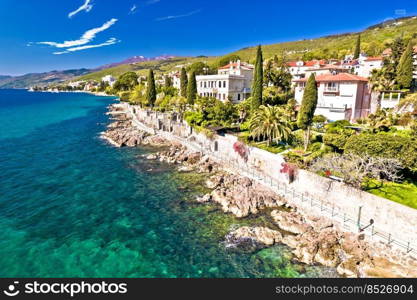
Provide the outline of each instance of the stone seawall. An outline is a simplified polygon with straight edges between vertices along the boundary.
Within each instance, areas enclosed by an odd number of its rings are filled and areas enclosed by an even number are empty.
[[[290,204],[298,208],[303,214],[318,217],[325,216],[340,223],[344,230],[358,233],[362,228],[364,233],[377,241],[381,241],[417,256],[417,210],[402,205],[366,192],[355,189],[340,182],[335,181],[304,170],[297,170],[293,181],[289,182],[288,175],[280,172],[284,159],[281,155],[272,153],[253,147],[247,147],[247,156],[245,160],[233,150],[233,146],[237,141],[237,137],[229,134],[217,135],[211,139],[202,134],[196,132],[176,115],[143,110],[138,107],[125,104],[132,117],[132,123],[142,130],[146,130],[150,133],[157,133],[167,139],[178,142],[193,150],[202,152],[215,160],[235,173],[243,175],[270,187],[279,194],[285,197]]]

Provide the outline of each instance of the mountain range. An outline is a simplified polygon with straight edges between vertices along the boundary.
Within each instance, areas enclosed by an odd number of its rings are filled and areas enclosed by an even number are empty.
[[[19,76],[0,75],[0,89],[24,89],[33,86],[46,86],[52,84],[56,84],[70,80],[76,77],[82,76],[91,73],[123,65],[137,64],[143,62],[167,60],[175,58],[175,56],[169,55],[163,55],[161,56],[154,57],[134,56],[122,61],[105,65],[92,69],[84,69],[86,68],[69,70],[44,72],[42,73],[31,73]]]

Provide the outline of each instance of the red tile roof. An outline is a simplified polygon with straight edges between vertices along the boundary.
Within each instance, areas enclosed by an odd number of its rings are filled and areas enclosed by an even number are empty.
[[[363,82],[367,82],[368,80],[367,78],[348,73],[340,73],[336,75],[326,74],[316,76],[316,82],[344,82],[354,81]],[[296,82],[304,82],[308,80],[308,78],[302,78],[304,79],[294,80]]]
[[[316,65],[323,65],[327,63],[327,61],[323,59],[321,60],[314,60],[303,62],[303,67],[312,67]],[[287,66],[292,67],[297,67],[297,62],[300,62],[298,61],[289,61],[291,62],[287,62]]]
[[[378,57],[369,57],[364,60],[366,61],[381,61],[384,59],[380,56],[376,56]]]

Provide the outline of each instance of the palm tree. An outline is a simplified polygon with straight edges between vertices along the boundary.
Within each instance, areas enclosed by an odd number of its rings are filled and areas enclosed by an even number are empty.
[[[379,70],[373,70],[369,79],[369,82],[371,94],[371,105],[375,105],[376,106],[376,110],[372,111],[374,112],[380,109],[381,105],[381,101],[380,96],[382,91],[391,89],[393,86],[395,82],[391,81],[389,78],[388,70],[384,68],[383,68]]]
[[[259,109],[255,111],[253,116],[250,121],[250,126],[251,136],[256,139],[267,139],[268,146],[270,146],[274,140],[277,141],[284,141],[288,140],[291,134],[291,127],[288,116],[283,109],[277,106],[272,106],[268,105],[259,107]]]

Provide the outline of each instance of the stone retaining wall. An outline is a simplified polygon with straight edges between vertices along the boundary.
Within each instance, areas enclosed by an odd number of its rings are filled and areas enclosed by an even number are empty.
[[[322,203],[325,207],[334,209],[339,215],[344,214],[352,223],[344,228],[353,231],[359,229],[356,225],[350,226],[360,219],[362,227],[366,226],[372,218],[374,225],[367,228],[365,233],[373,234],[376,227],[380,236],[385,235],[384,239],[393,240],[411,248],[417,245],[417,210],[402,205],[391,201],[351,187],[339,182],[326,178],[305,170],[297,170],[295,179],[291,184],[287,175],[280,172],[284,159],[281,155],[272,153],[253,147],[248,147],[248,153],[247,160],[242,159],[233,149],[233,145],[237,141],[237,137],[229,134],[217,135],[211,140],[204,135],[196,132],[184,122],[180,121],[177,117],[167,114],[142,110],[137,107],[129,108],[134,111],[138,121],[158,132],[163,133],[166,138],[172,137],[188,146],[216,155],[226,164],[238,164],[239,168],[265,176],[266,183],[269,179],[287,189],[293,190],[307,199],[313,199]],[[296,207],[301,207],[306,213],[318,215],[323,209],[308,205],[298,198],[291,199]]]

